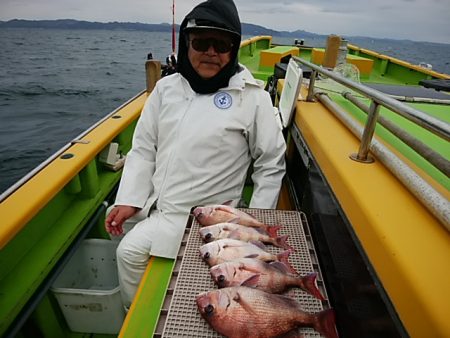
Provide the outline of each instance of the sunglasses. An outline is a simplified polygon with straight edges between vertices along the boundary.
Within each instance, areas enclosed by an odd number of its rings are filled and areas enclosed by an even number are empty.
[[[226,53],[230,52],[233,46],[232,42],[229,41],[212,38],[208,38],[204,39],[200,38],[195,38],[191,40],[190,41],[193,48],[193,49],[199,52],[205,52],[212,46],[217,53]]]

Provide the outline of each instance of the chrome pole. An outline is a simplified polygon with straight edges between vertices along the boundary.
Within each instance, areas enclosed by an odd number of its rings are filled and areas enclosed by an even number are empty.
[[[393,123],[389,120],[380,115],[377,118],[379,125],[380,124],[425,159],[445,175],[450,177],[450,162],[446,158],[418,139]],[[343,92],[342,96],[351,102],[357,107],[367,114],[369,114],[369,107],[362,102],[349,92]]]

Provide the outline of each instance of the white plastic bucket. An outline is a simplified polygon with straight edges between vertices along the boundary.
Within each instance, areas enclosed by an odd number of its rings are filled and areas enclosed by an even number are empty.
[[[117,334],[120,330],[125,316],[125,312],[121,300],[116,261],[116,252],[117,242],[103,239],[87,239],[83,242],[65,267],[52,286],[51,290],[55,296],[64,315],[70,329],[75,332],[92,333]]]

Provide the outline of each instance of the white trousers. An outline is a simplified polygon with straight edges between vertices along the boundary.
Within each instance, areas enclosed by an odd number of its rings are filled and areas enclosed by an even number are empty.
[[[121,288],[121,294],[124,306],[129,307],[132,302],[144,273],[147,267],[151,254],[162,257],[175,258],[177,254],[183,235],[187,220],[188,214],[184,213],[166,213],[154,210],[149,218],[147,215],[148,211],[141,211],[126,221],[123,226],[125,235],[118,236],[115,240],[120,239],[116,252],[119,280]],[[117,236],[110,236],[113,238]]]
[[[130,307],[148,263],[150,256],[151,240],[141,234],[141,231],[130,231],[138,227],[141,221],[145,219],[146,215],[138,213],[126,221],[124,221],[123,228],[124,231],[122,235],[116,236],[110,234],[111,240],[116,241],[120,241],[116,251],[116,255],[118,271],[119,282],[121,289],[121,295],[123,304],[126,308]],[[108,209],[107,214],[112,210],[113,206]]]

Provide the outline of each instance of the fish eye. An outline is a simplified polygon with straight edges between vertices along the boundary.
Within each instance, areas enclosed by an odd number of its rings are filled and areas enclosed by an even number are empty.
[[[219,283],[220,282],[224,282],[225,280],[225,276],[224,275],[220,275],[218,278]]]
[[[205,238],[206,240],[210,240],[212,238],[212,234],[211,233],[207,233],[209,234],[206,234]]]
[[[205,259],[209,259],[210,257],[210,253],[208,252],[206,252],[203,257]]]
[[[204,309],[205,314],[210,315],[212,315],[214,311],[214,306],[210,304],[208,304]]]

